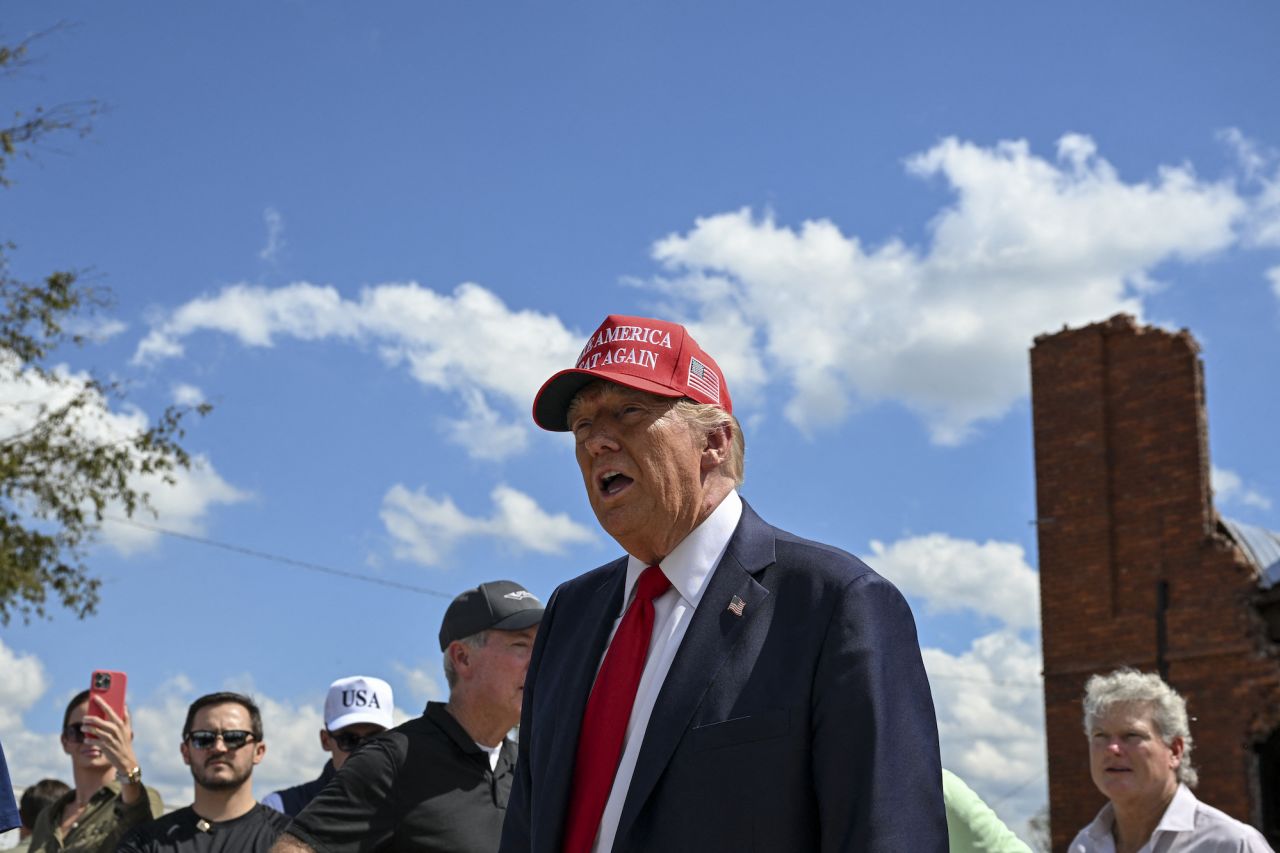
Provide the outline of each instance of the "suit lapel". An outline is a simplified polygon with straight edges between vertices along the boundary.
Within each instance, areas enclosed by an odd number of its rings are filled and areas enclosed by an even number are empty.
[[[774,562],[774,541],[772,528],[765,524],[744,501],[742,518],[701,599],[662,687],[649,721],[619,822],[617,839],[624,838],[686,731],[697,707],[747,624],[764,609],[759,605],[770,593],[752,576]],[[728,609],[736,596],[744,603],[739,617]]]
[[[554,849],[558,850],[562,842],[563,824],[571,791],[578,739],[586,704],[609,633],[621,607],[628,558],[624,557],[604,571],[602,578],[582,591],[585,601],[559,602],[557,618],[582,614],[564,641],[557,641],[557,648],[562,651],[555,661],[546,661],[553,666],[563,667],[562,676],[551,686],[555,689],[553,735],[545,754],[557,758],[544,767],[548,777],[536,787],[547,802],[535,812],[542,817],[542,838],[554,839]]]

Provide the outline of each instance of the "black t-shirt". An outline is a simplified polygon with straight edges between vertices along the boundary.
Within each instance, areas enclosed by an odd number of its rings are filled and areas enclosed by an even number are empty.
[[[496,769],[491,771],[489,754],[480,748],[441,703],[430,702],[423,716],[365,741],[310,804],[296,816],[288,831],[320,853],[364,853],[370,851],[453,853],[492,853],[498,849],[512,782],[516,751],[514,743],[504,740]]]
[[[255,804],[251,810],[240,817],[225,822],[203,822],[191,807],[180,809],[136,828],[122,840],[117,853],[266,853],[290,821],[289,817],[266,806]]]

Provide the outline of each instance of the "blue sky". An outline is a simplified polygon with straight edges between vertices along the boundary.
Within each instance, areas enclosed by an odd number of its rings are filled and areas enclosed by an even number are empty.
[[[1280,530],[1280,411],[1273,370],[1280,357],[1280,116],[1275,109],[1280,11],[1273,3],[891,3],[507,4],[264,2],[205,5],[7,2],[1,35],[10,42],[67,20],[71,24],[39,42],[33,67],[3,82],[6,110],[96,97],[108,107],[85,140],[63,139],[12,165],[0,217],[13,274],[34,279],[55,268],[81,268],[116,297],[93,345],[63,353],[69,369],[122,379],[131,393],[96,430],[119,430],[179,398],[215,404],[185,440],[204,466],[175,490],[157,491],[158,525],[170,531],[443,593],[433,595],[362,583],[126,525],[107,524],[89,563],[106,581],[99,615],[7,626],[0,641],[1,676],[0,731],[17,784],[68,770],[54,740],[61,706],[97,666],[127,670],[147,774],[175,804],[191,797],[176,745],[182,710],[194,695],[231,685],[263,697],[270,753],[256,780],[260,793],[313,776],[323,761],[315,737],[325,685],[354,672],[387,677],[408,715],[442,690],[436,632],[448,597],[480,581],[510,576],[540,594],[619,553],[594,523],[565,437],[536,432],[527,413],[538,383],[570,360],[606,313],[656,315],[687,322],[724,368],[748,439],[746,499],[770,522],[858,553],[899,584],[913,603],[939,709],[945,764],[963,776],[1017,828],[1045,801],[1027,349],[1037,334],[1127,311],[1150,323],[1191,330],[1203,345],[1219,509],[1245,522]]]

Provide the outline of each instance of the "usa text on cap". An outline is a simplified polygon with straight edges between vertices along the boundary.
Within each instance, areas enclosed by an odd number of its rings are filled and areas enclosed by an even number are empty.
[[[326,728],[330,731],[336,731],[357,723],[373,723],[387,730],[393,726],[393,694],[390,685],[383,679],[365,676],[352,676],[336,680],[331,684],[326,698],[324,715]]]

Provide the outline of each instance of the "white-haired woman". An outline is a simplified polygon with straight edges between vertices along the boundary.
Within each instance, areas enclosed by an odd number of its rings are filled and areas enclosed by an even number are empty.
[[[1190,790],[1198,779],[1191,762],[1192,741],[1184,699],[1156,675],[1125,668],[1105,675],[1093,675],[1087,682],[1084,703],[1084,728],[1090,744],[1091,778],[1109,802],[1072,842],[1070,853],[1171,853],[1233,851],[1244,853],[1270,853],[1271,848],[1257,830],[1196,799]]]

